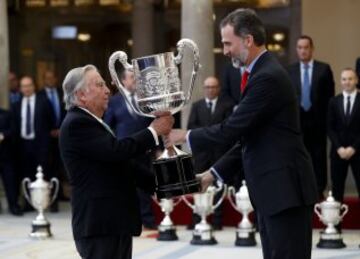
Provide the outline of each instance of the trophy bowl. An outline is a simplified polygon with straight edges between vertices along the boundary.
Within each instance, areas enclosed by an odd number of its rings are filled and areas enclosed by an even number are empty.
[[[158,111],[168,111],[174,114],[179,111],[190,101],[197,73],[200,67],[199,58],[199,51],[197,46],[192,40],[186,39],[182,39],[177,44],[178,55],[174,56],[173,52],[168,52],[132,59],[132,64],[128,64],[128,58],[126,53],[122,51],[117,51],[112,54],[109,59],[109,70],[113,81],[128,104],[138,115],[155,118]],[[155,171],[156,193],[158,199],[166,198],[169,199],[173,197],[200,191],[200,185],[194,175],[191,155],[184,152],[174,146],[164,150],[161,156],[152,163]],[[186,47],[193,52],[193,65],[189,88],[185,91],[179,77],[179,71],[177,66],[181,64]],[[125,93],[125,89],[118,77],[115,67],[116,60],[120,62],[124,69],[133,71],[135,76],[135,84],[134,101]]]

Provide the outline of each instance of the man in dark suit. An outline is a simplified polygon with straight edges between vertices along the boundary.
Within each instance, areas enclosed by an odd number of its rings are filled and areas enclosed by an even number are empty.
[[[9,102],[11,106],[13,104],[20,100],[21,96],[21,94],[19,91],[19,81],[15,73],[13,72],[9,72]]]
[[[44,88],[38,93],[45,96],[48,100],[51,105],[54,121],[54,126],[50,132],[49,161],[48,169],[47,175],[48,179],[55,177],[61,181],[60,177],[61,179],[63,169],[63,165],[60,157],[58,140],[59,136],[59,129],[66,112],[62,101],[63,97],[63,94],[60,88],[57,87],[57,79],[53,71],[49,70],[46,70],[43,77],[44,81]],[[60,196],[64,196],[62,186],[60,186],[59,194],[50,208],[50,212],[58,212],[58,201]]]
[[[33,80],[30,76],[23,76],[20,81],[20,91],[22,94],[22,98],[13,105],[13,119],[14,135],[16,139],[16,146],[19,150],[21,173],[22,177],[28,177],[35,181],[36,168],[40,165],[42,166],[46,177],[48,178],[48,159],[50,139],[50,132],[54,125],[53,116],[51,110],[50,104],[45,96],[36,93],[35,89],[35,84]]]
[[[168,137],[166,145],[183,142],[188,135],[188,141],[194,154],[217,145],[234,144],[233,148],[229,151],[209,170],[200,175],[203,190],[216,179],[226,182],[232,177],[233,173],[243,165],[246,180],[251,200],[257,211],[259,229],[262,245],[264,259],[311,259],[311,254],[313,205],[316,201],[316,185],[310,159],[302,140],[299,122],[296,94],[288,75],[278,62],[265,48],[265,28],[255,12],[249,9],[237,9],[224,18],[220,25],[224,54],[232,58],[235,64],[243,64],[247,67],[244,73],[241,87],[243,91],[241,99],[237,108],[223,123],[207,127],[192,130],[188,133],[183,130],[173,130]]]
[[[297,52],[299,61],[291,65],[288,69],[293,85],[296,89],[300,110],[300,121],[305,145],[311,156],[314,170],[316,177],[319,194],[319,198],[323,198],[323,193],[327,184],[327,137],[326,133],[327,123],[327,112],[329,100],[335,93],[333,75],[330,66],[327,64],[313,59],[314,46],[311,37],[304,35],[297,40]]]
[[[115,132],[115,134],[118,139],[122,139],[143,129],[149,126],[152,120],[150,118],[137,115],[135,112],[125,100],[122,94],[118,93],[110,98],[108,108],[104,116],[104,120]],[[142,223],[146,229],[157,229],[152,208],[152,199],[150,194],[145,192],[139,187],[137,191],[140,203]],[[128,99],[134,98],[135,84],[134,73],[124,69],[120,74],[120,81],[126,90],[125,93],[128,97]],[[151,166],[151,154],[137,156],[136,161],[140,167],[140,163],[142,167],[141,171],[143,174],[146,170],[149,178],[154,178],[153,174],[150,170]]]
[[[72,188],[71,198],[72,212],[72,228],[77,250],[82,258],[118,258],[127,259],[131,258],[132,248],[132,236],[141,234],[141,225],[139,205],[137,199],[135,181],[141,179],[135,179],[134,166],[131,159],[146,152],[158,144],[158,135],[168,134],[174,122],[173,118],[167,113],[159,113],[159,117],[154,120],[148,128],[121,140],[117,140],[114,134],[106,123],[101,119],[107,107],[110,92],[101,76],[92,64],[70,70],[63,81],[64,99],[68,112],[60,129],[60,151]],[[154,183],[147,182],[148,187],[154,187]]]
[[[18,216],[20,216],[23,214],[18,204],[19,188],[19,178],[17,172],[14,168],[14,157],[13,140],[11,124],[11,113],[8,111],[0,108],[0,173],[2,176],[3,184],[5,191],[8,204],[8,208],[11,214]]]
[[[355,63],[356,69],[356,73],[358,78],[360,78],[360,58],[359,56],[356,60],[356,65]],[[358,80],[359,82],[357,84],[357,88],[359,88],[360,90],[360,80]]]
[[[340,80],[343,92],[331,99],[329,104],[328,125],[328,134],[331,141],[331,151],[330,155],[331,161],[331,169],[332,189],[334,198],[338,201],[343,202],[345,186],[345,182],[349,166],[351,166],[359,197],[360,195],[360,156],[359,152],[360,148],[360,95],[356,88],[358,81],[357,75],[354,70],[350,68],[347,68],[342,71]]]
[[[235,104],[232,99],[225,95],[220,95],[221,88],[218,79],[215,77],[209,77],[205,79],[203,88],[205,98],[193,103],[190,114],[187,127],[189,129],[193,129],[218,124],[227,118],[231,114]],[[231,146],[224,146],[222,147],[216,147],[210,150],[205,150],[193,156],[194,162],[194,170],[196,174],[201,173],[210,168],[214,162],[216,162]],[[212,225],[215,230],[220,230],[222,227],[222,208],[218,207],[215,211],[212,220]],[[193,217],[196,223],[200,221],[200,218]],[[188,227],[192,228],[193,224]],[[220,192],[218,196],[222,196]]]

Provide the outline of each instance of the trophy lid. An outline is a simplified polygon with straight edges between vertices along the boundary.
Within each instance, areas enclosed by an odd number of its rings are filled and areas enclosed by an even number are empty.
[[[36,180],[30,184],[30,188],[38,189],[39,188],[48,188],[48,183],[44,180],[44,176],[42,172],[43,170],[41,166],[38,166],[37,169]]]
[[[328,196],[325,201],[321,202],[321,207],[340,207],[340,202],[336,201],[332,194],[332,191],[329,191]]]
[[[240,187],[239,192],[237,196],[242,199],[248,199],[249,195],[247,185],[246,187],[246,182],[244,179],[242,182],[242,186]]]

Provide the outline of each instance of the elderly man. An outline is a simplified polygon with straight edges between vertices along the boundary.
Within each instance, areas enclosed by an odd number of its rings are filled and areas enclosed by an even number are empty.
[[[68,111],[60,130],[60,151],[72,188],[71,204],[72,208],[72,226],[76,247],[82,258],[131,258],[132,248],[132,235],[140,235],[141,229],[140,211],[136,193],[136,183],[142,179],[135,179],[134,171],[135,163],[131,160],[139,155],[144,154],[158,143],[158,136],[168,134],[174,121],[168,112],[159,113],[159,117],[152,122],[149,127],[118,141],[112,131],[101,119],[107,107],[110,92],[98,71],[92,64],[75,68],[69,71],[64,80],[63,85],[65,106]],[[147,185],[155,185],[152,181]]]
[[[317,199],[316,183],[309,156],[302,141],[295,89],[291,85],[290,79],[286,72],[274,57],[265,49],[265,28],[255,12],[249,9],[238,9],[225,17],[220,26],[224,54],[231,58],[235,66],[246,65],[242,80],[241,88],[242,94],[238,107],[229,117],[220,124],[191,130],[188,136],[189,143],[194,154],[210,147],[220,146],[237,142],[211,169],[200,175],[203,190],[208,187],[216,178],[221,181],[228,182],[236,171],[243,165],[245,177],[248,186],[249,194],[254,206],[257,210],[258,223],[264,258],[269,259],[311,259],[312,225],[312,217],[313,205]],[[185,142],[187,132],[183,130],[173,130],[170,135],[167,144]]]

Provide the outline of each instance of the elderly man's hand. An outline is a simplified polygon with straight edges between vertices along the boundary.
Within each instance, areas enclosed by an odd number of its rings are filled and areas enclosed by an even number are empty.
[[[150,126],[151,127],[156,131],[157,135],[168,135],[171,130],[174,123],[174,119],[170,112],[159,112],[155,114],[158,117],[154,119]]]
[[[205,192],[209,186],[213,183],[215,179],[210,170],[208,170],[200,174],[196,175],[196,178],[200,181],[201,187],[201,192]]]
[[[186,143],[186,138],[187,130],[179,129],[173,129],[164,139],[164,143],[166,147],[170,147],[174,145],[179,145],[184,143],[185,141]]]

